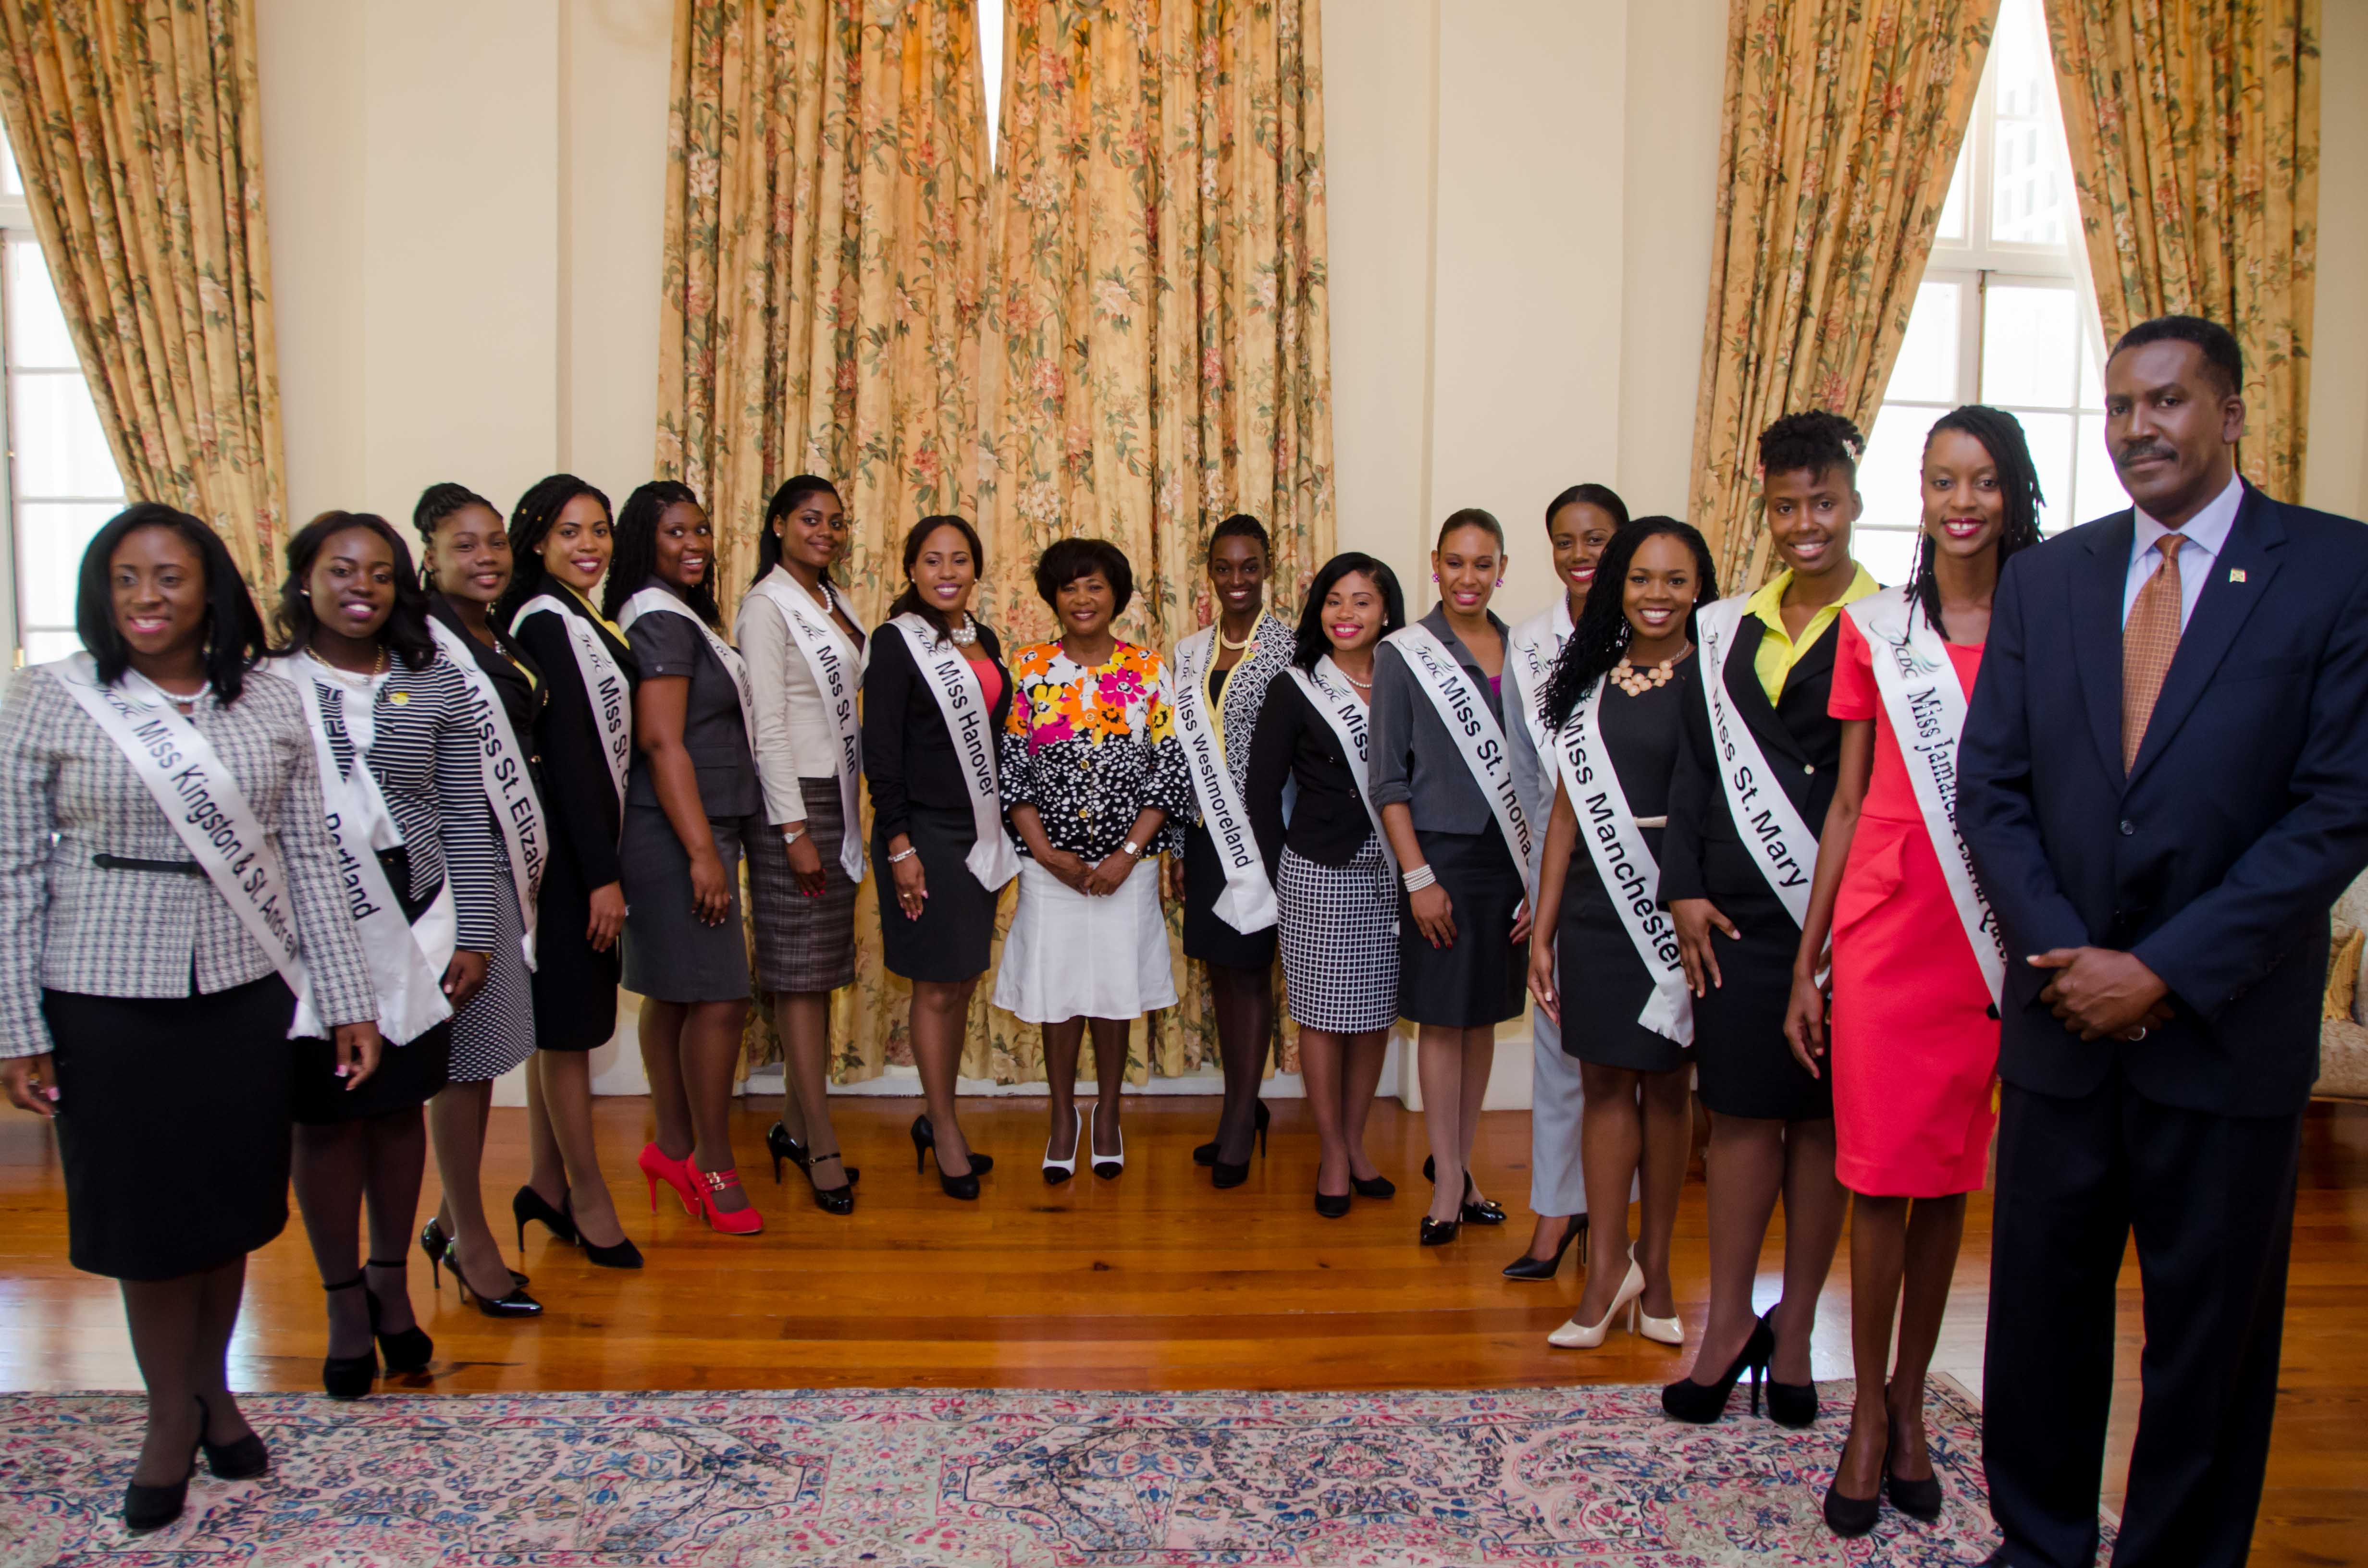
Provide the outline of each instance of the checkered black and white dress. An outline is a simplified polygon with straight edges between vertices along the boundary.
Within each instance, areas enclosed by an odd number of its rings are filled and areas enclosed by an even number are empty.
[[[1356,1033],[1389,1028],[1397,1018],[1397,892],[1378,839],[1370,835],[1348,864],[1332,868],[1305,859],[1288,847],[1281,852],[1276,885],[1281,953],[1285,974],[1290,1016],[1302,1027],[1338,1033]]]

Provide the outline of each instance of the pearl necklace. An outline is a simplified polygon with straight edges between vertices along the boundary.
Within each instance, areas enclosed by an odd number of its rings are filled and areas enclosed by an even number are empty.
[[[974,620],[966,611],[963,623],[960,629],[949,628],[949,635],[957,645],[967,647],[974,645],[978,640],[978,631]]]
[[[1679,655],[1673,655],[1665,662],[1638,670],[1624,654],[1610,673],[1611,683],[1631,697],[1641,697],[1648,690],[1667,685],[1671,678]]]

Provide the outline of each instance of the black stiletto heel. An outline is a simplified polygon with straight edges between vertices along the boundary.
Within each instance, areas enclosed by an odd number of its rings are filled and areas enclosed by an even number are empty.
[[[1564,1256],[1577,1242],[1588,1233],[1588,1217],[1583,1214],[1576,1217],[1550,1258],[1539,1259],[1525,1254],[1501,1270],[1504,1278],[1524,1281],[1550,1281],[1557,1274]]]
[[[773,1167],[777,1186],[781,1182],[780,1165],[785,1161],[795,1165],[812,1179],[811,1165],[815,1158],[807,1148],[787,1133],[785,1125],[778,1120],[767,1132],[765,1143],[773,1159]],[[851,1187],[860,1180],[860,1169],[841,1164],[847,1185]]]
[[[1267,1133],[1271,1119],[1270,1111],[1261,1098],[1255,1103],[1254,1133],[1258,1144],[1258,1153],[1262,1158],[1266,1153]],[[1216,1140],[1194,1147],[1193,1153],[1194,1164],[1202,1167],[1217,1166],[1220,1144]],[[1238,1181],[1218,1184],[1222,1186],[1240,1185]]]
[[[416,1325],[391,1334],[378,1327],[381,1311],[376,1292],[366,1288],[366,1301],[372,1334],[383,1358],[384,1370],[390,1374],[416,1374],[426,1371],[433,1356],[433,1339]],[[406,1267],[403,1258],[393,1261],[368,1259],[365,1267],[400,1271]]]
[[[253,1479],[267,1473],[269,1468],[269,1450],[257,1435],[251,1431],[245,1437],[226,1444],[218,1445],[205,1440],[204,1432],[211,1420],[211,1412],[202,1394],[196,1396],[201,1411],[199,1443],[211,1472],[219,1480],[234,1481]]]
[[[1897,1475],[1889,1466],[1889,1455],[1900,1446],[1886,1427],[1886,1451],[1884,1467],[1884,1488],[1895,1507],[1904,1514],[1923,1523],[1932,1523],[1940,1517],[1944,1503],[1944,1493],[1937,1472],[1921,1480],[1912,1480]]]
[[[1748,1371],[1751,1381],[1751,1411],[1759,1414],[1761,1381],[1775,1345],[1770,1322],[1771,1313],[1759,1319],[1742,1351],[1716,1382],[1706,1385],[1687,1378],[1665,1386],[1662,1398],[1665,1413],[1676,1419],[1700,1425],[1714,1423],[1723,1416],[1730,1394],[1738,1380]]]
[[[1314,1194],[1314,1210],[1321,1218],[1335,1219],[1345,1217],[1349,1211],[1351,1200],[1349,1194],[1327,1195],[1319,1190]]]
[[[568,1212],[563,1208],[552,1206],[529,1186],[522,1186],[513,1196],[511,1210],[517,1223],[519,1250],[522,1256],[525,1245],[525,1227],[529,1221],[543,1224],[553,1238],[570,1244],[580,1244],[581,1238]]]
[[[379,1365],[375,1343],[359,1357],[325,1357],[322,1365],[323,1388],[329,1397],[345,1400],[359,1399],[369,1393],[377,1375]],[[368,1293],[363,1276],[358,1275],[349,1280],[324,1285],[324,1293],[333,1293],[351,1289],[363,1289],[367,1299]]]
[[[970,1155],[971,1172],[963,1176],[946,1176],[941,1164],[939,1177],[942,1191],[951,1198],[974,1201],[980,1195],[979,1177],[993,1168],[993,1158],[974,1151]],[[925,1168],[927,1158],[936,1151],[933,1129],[925,1114],[916,1118],[909,1131],[916,1153],[916,1173]]]
[[[543,1310],[541,1305],[517,1285],[506,1295],[497,1299],[487,1299],[477,1293],[468,1285],[458,1257],[456,1241],[448,1245],[446,1259],[455,1275],[456,1286],[463,1301],[472,1303],[482,1315],[497,1318],[518,1318],[540,1315]],[[510,1271],[515,1280],[516,1271]]]
[[[1396,1190],[1394,1183],[1387,1177],[1378,1176],[1372,1178],[1357,1178],[1352,1176],[1351,1180],[1352,1190],[1356,1196],[1374,1199],[1386,1199],[1394,1197]]]
[[[1446,1245],[1456,1240],[1460,1233],[1461,1221],[1434,1221],[1426,1216],[1420,1221],[1418,1233],[1419,1244],[1426,1247]]]
[[[431,1290],[440,1295],[440,1270],[442,1260],[450,1241],[444,1232],[438,1218],[432,1216],[422,1225],[418,1240],[419,1248],[431,1264]]]

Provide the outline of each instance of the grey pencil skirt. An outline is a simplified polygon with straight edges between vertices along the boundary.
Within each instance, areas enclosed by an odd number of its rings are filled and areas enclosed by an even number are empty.
[[[836,778],[800,778],[807,829],[821,860],[825,881],[822,894],[810,898],[800,891],[777,828],[767,826],[749,849],[748,878],[753,904],[757,986],[761,992],[826,992],[854,982],[854,918],[858,884],[848,878],[839,862],[845,833],[841,798]]]

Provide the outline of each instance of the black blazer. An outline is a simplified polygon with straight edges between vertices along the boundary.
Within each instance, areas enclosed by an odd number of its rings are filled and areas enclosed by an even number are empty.
[[[890,619],[872,629],[862,682],[861,737],[864,770],[873,805],[875,837],[882,844],[908,830],[910,807],[968,812],[972,800],[967,777],[932,689],[920,672],[903,631]],[[1013,699],[1014,680],[1000,658],[1000,641],[983,621],[975,621],[980,643],[1001,675],[1001,689],[990,710],[989,745],[1001,733]]]
[[[2275,502],[2250,487],[2186,627],[2132,771],[2124,778],[2121,753],[2123,605],[2135,519],[2126,509],[2019,553],[2004,571],[1961,751],[1959,821],[1985,891],[2009,940],[1999,1073],[2015,1085],[2062,1097],[2091,1093],[2116,1065],[2140,1096],[2172,1107],[2242,1117],[2297,1114],[2315,1079],[2332,902],[2368,862],[2368,530],[2355,521]],[[2131,950],[2169,985],[2177,1016],[2141,1042],[2080,1042],[2036,998],[2050,975],[2020,960],[2028,954],[2085,944]]]
[[[621,826],[620,814],[602,744],[593,697],[585,687],[566,628],[550,615],[537,614],[521,622],[511,636],[545,676],[542,685],[548,696],[536,722],[537,743],[542,761],[545,811],[558,851],[569,855],[586,887],[594,890],[620,881],[617,845]],[[638,682],[638,665],[629,646],[574,603],[563,589],[551,593],[565,613],[588,624],[623,672],[630,687]]]
[[[1839,631],[1831,624],[1792,666],[1779,701],[1771,706],[1753,664],[1766,627],[1756,616],[1745,616],[1740,623],[1725,667],[1725,687],[1735,712],[1756,738],[1770,767],[1813,835],[1821,830],[1837,782],[1842,725],[1827,713]],[[1700,682],[1708,676],[1700,657],[1685,662],[1685,717],[1669,791],[1668,824],[1663,838],[1660,892],[1663,904],[1679,898],[1766,899],[1770,907],[1780,908],[1754,850],[1747,846],[1732,819]]]
[[[1349,863],[1374,832],[1341,744],[1326,717],[1318,711],[1288,671],[1274,676],[1268,687],[1250,748],[1245,804],[1270,878],[1275,875],[1286,845],[1312,864],[1337,867]],[[1297,794],[1290,824],[1284,824],[1282,804],[1285,785],[1296,782]]]
[[[543,789],[537,723],[548,699],[548,683],[543,677],[543,665],[516,640],[497,626],[493,630],[503,653],[489,649],[466,629],[442,592],[429,593],[429,614],[462,638],[478,668],[490,678],[518,742],[527,750],[529,767],[539,796]]]

